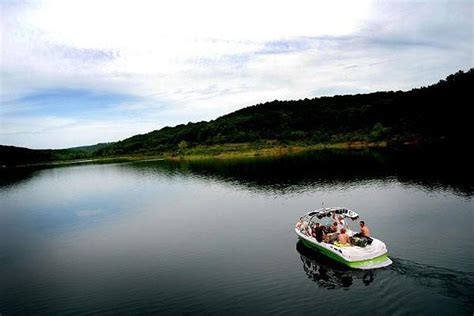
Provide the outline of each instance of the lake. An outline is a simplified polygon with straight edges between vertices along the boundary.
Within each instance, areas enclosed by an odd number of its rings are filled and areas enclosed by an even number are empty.
[[[0,188],[0,315],[157,314],[331,314],[357,315],[362,313],[398,315],[412,314],[471,315],[474,311],[474,221],[472,164],[467,155],[456,151],[435,149],[324,151],[278,158],[261,158],[230,161],[151,161],[111,164],[92,164],[51,168],[2,170]],[[369,226],[373,235],[386,243],[394,265],[370,271],[351,270],[337,264],[300,244],[293,229],[298,217],[321,206],[345,206],[359,213]]]

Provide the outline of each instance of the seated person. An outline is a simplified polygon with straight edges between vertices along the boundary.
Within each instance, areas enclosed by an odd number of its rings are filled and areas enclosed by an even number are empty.
[[[330,226],[325,226],[324,225],[323,230],[326,234],[323,237],[324,242],[331,243],[332,243],[337,240],[337,234],[338,236],[337,229],[337,222],[335,222]]]
[[[338,237],[338,242],[342,245],[350,245],[350,240],[345,228],[343,228],[342,227],[341,232]]]
[[[302,230],[300,231],[309,237],[310,237],[314,234],[313,233],[312,225],[311,225],[306,222],[304,222],[301,228]]]
[[[360,221],[360,233],[358,233],[354,234],[354,237],[370,237],[370,231],[368,227],[366,226],[364,221]]]
[[[298,228],[299,229],[302,223],[302,220],[301,220],[296,223],[295,228]]]
[[[318,223],[317,222],[313,228],[313,236],[318,242],[322,242],[322,241],[324,238],[325,234],[323,230],[323,227]]]
[[[303,224],[303,220],[301,220],[297,222],[295,226],[295,228],[299,230],[300,231],[302,231],[304,226]]]
[[[328,225],[323,225],[325,226],[322,226],[325,233],[328,234],[332,232],[332,226]]]
[[[296,223],[295,228],[296,228],[302,233],[306,235],[311,236],[310,229],[307,224],[307,223],[304,222],[304,220],[300,220],[300,221]]]
[[[329,227],[327,235],[325,239],[324,237],[324,241],[328,243],[331,243],[337,240],[337,234],[338,236],[337,229],[337,222],[335,222]]]
[[[324,241],[327,243],[331,243],[331,244],[335,242],[336,241],[337,241],[339,233],[333,233],[329,234],[325,236],[324,237]]]
[[[303,219],[299,219],[301,220],[297,222],[295,226],[297,228],[301,230],[303,230],[305,228],[306,224],[304,220]]]
[[[316,224],[314,223],[313,222],[310,226],[311,230],[311,236],[314,237],[315,237],[315,231],[317,222]]]

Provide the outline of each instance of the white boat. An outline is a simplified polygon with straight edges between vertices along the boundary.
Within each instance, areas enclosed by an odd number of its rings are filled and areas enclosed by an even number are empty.
[[[363,239],[367,244],[362,243],[357,246],[351,243],[350,245],[342,245],[337,242],[331,242],[337,238],[338,232],[328,234],[329,240],[318,242],[312,233],[312,228],[317,222],[323,224],[336,216],[342,216],[345,221],[358,219],[359,215],[355,212],[346,208],[340,207],[332,207],[330,208],[323,208],[309,212],[300,218],[295,227],[295,232],[307,247],[310,247],[335,260],[352,268],[359,269],[374,269],[389,266],[392,262],[389,257],[385,243],[378,239],[372,237]],[[346,230],[349,237],[354,237],[355,232],[346,226]]]

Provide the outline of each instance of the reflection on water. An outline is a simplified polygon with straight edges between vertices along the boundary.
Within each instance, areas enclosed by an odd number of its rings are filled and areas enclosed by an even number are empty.
[[[129,314],[293,314],[297,305],[298,313],[359,315],[368,311],[382,311],[386,314],[472,314],[473,300],[474,247],[472,201],[473,179],[469,174],[471,166],[462,155],[453,155],[449,152],[362,150],[358,151],[324,151],[288,157],[218,161],[157,161],[31,169],[25,168],[0,170],[0,315]],[[320,206],[321,202],[349,207],[358,211],[368,223],[374,236],[384,241],[394,262],[390,268],[371,271],[350,270],[298,244],[295,251],[294,221],[304,213]]]
[[[404,184],[418,186],[430,191],[435,190],[450,190],[459,195],[466,197],[472,196],[474,189],[471,173],[470,162],[465,155],[453,155],[452,150],[445,148],[438,149],[427,148],[425,149],[399,150],[377,149],[355,150],[326,150],[281,157],[270,157],[254,159],[185,161],[164,161],[159,164],[142,164],[141,167],[149,172],[153,171],[171,176],[175,174],[193,174],[197,176],[242,186],[250,190],[279,194],[294,193],[301,193],[313,187],[329,187],[338,185],[342,188],[362,182],[390,182],[395,180]]]
[[[328,289],[347,288],[351,287],[354,282],[360,282],[366,286],[370,285],[375,279],[376,274],[375,270],[355,270],[343,265],[312,249],[305,246],[301,240],[297,241],[296,248],[303,264],[303,269],[309,279],[317,283],[321,287]]]
[[[263,157],[255,159],[179,161],[148,161],[140,163],[124,163],[122,166],[132,168],[135,172],[154,173],[169,177],[186,174],[242,186],[250,190],[279,194],[294,193],[301,193],[315,186],[326,187],[338,185],[343,188],[354,183],[367,182],[390,182],[395,180],[406,185],[419,186],[426,190],[449,190],[461,196],[470,198],[474,192],[472,169],[467,155],[455,155],[453,149],[443,148],[433,148],[394,150],[382,149],[348,150],[326,150],[281,157]],[[20,168],[16,169],[0,170],[0,187],[28,181],[38,173],[39,168]]]

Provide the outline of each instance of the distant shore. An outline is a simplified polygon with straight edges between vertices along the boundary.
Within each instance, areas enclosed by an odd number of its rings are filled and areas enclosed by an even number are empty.
[[[200,160],[209,160],[214,159],[218,160],[233,159],[241,159],[261,157],[275,157],[284,156],[311,151],[315,151],[328,149],[341,150],[372,148],[383,148],[388,146],[386,141],[371,142],[367,141],[359,141],[328,144],[315,144],[311,145],[299,144],[283,144],[271,142],[253,143],[245,143],[214,145],[206,146],[201,145],[184,149],[179,152],[149,153],[143,153],[111,157],[101,157],[86,159],[41,162],[29,164],[19,164],[14,167],[64,166],[69,165],[129,162],[135,161],[158,160],[171,160],[175,161]],[[8,166],[1,166],[4,168]]]
[[[387,141],[372,142],[364,141],[359,141],[355,142],[349,142],[329,144],[316,144],[312,145],[296,144],[283,145],[278,143],[271,142],[262,144],[246,143],[205,146],[198,146],[184,150],[180,153],[168,153],[163,156],[164,159],[173,160],[193,160],[216,159],[236,159],[260,157],[274,157],[290,155],[310,151],[315,151],[327,149],[351,149],[380,148],[387,147]]]

